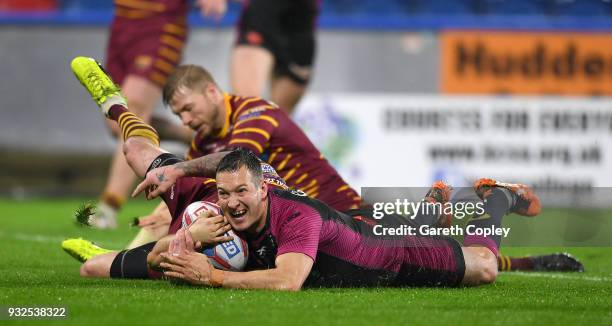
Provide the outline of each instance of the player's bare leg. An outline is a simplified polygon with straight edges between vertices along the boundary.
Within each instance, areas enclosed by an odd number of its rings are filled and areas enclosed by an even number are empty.
[[[128,109],[127,102],[120,90],[107,75],[98,63],[91,58],[77,57],[72,61],[71,66],[77,78],[83,85],[101,109],[105,116],[118,124],[124,141],[123,152],[127,162],[136,175],[143,177],[154,160],[165,152],[159,148],[159,138],[156,131],[139,117]],[[148,278],[148,272],[146,261],[146,256],[152,245],[152,243],[143,246],[113,254],[103,254],[86,261],[81,270],[82,275],[97,277]],[[64,250],[79,258],[83,248],[75,248],[76,255],[68,251],[63,243]],[[131,259],[122,259],[129,254]]]
[[[79,80],[86,88],[96,103],[102,110],[106,117],[117,122],[124,142],[122,147],[123,155],[134,172],[139,176],[143,177],[150,163],[163,152],[159,147],[159,138],[155,130],[137,115],[128,110],[126,100],[119,89],[107,75],[98,63],[91,58],[77,57],[72,62],[72,69]],[[142,109],[145,105],[154,105],[152,100],[139,97],[139,95],[133,95],[133,102]],[[129,79],[125,82],[133,91],[142,86],[143,79]],[[133,182],[133,178],[125,192],[128,193]],[[149,90],[156,86],[148,85]]]
[[[96,256],[88,260],[81,266],[80,271],[80,275],[83,277],[108,278],[110,278],[110,268],[114,260],[117,256],[119,252],[112,252]]]
[[[91,277],[106,278],[110,277],[110,269],[113,262],[119,252],[101,248],[90,241],[79,238],[77,239],[68,239],[62,242],[62,249],[83,264],[80,269],[80,275],[84,277]]]
[[[285,76],[282,76],[273,78],[270,91],[271,95],[271,100],[278,105],[289,114],[291,114],[306,91],[307,85],[298,83],[290,78]]]
[[[233,49],[231,61],[230,72],[231,82],[234,93],[240,96],[261,96],[270,80],[274,63],[274,56],[266,49],[261,47],[248,45],[238,45]]]
[[[150,279],[152,271],[148,269],[147,261],[147,257],[156,244],[154,243],[149,243],[139,247],[118,252],[116,251],[95,256],[85,262],[80,269],[80,275],[83,277],[109,278]]]
[[[98,204],[96,213],[90,220],[91,225],[97,228],[103,229],[110,228],[116,228],[117,224],[116,220],[118,212],[131,190],[136,179],[134,173],[128,164],[123,154],[123,141],[122,137],[118,137],[119,141],[113,157],[105,188]],[[152,113],[156,104],[161,97],[161,91],[158,86],[146,79],[139,76],[131,75],[126,78],[122,86],[122,93],[128,101],[130,111],[146,122],[150,121]],[[109,121],[114,125],[116,126],[116,123]]]

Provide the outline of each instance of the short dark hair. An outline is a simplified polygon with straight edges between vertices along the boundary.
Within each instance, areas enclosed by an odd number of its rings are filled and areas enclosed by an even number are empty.
[[[164,104],[168,106],[171,101],[173,96],[180,87],[186,87],[192,90],[199,88],[203,89],[207,84],[211,83],[217,85],[210,72],[203,67],[191,64],[179,65],[174,72],[169,77],[163,89],[162,98]]]
[[[247,169],[253,177],[254,181],[258,182],[263,179],[263,175],[260,163],[260,159],[253,153],[251,151],[239,148],[232,151],[222,158],[218,165],[216,170],[216,174],[223,172],[234,172],[238,171],[241,167],[246,167]]]

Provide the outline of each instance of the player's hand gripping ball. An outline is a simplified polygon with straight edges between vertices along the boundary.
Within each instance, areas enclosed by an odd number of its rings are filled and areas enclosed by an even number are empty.
[[[207,246],[201,249],[202,253],[208,256],[209,260],[214,267],[219,269],[233,271],[240,271],[244,269],[246,265],[248,256],[248,246],[245,240],[241,238],[231,230],[230,230],[223,235],[233,237],[233,240],[212,246]],[[220,207],[214,203],[203,201],[198,201],[190,204],[184,211],[182,215],[182,227],[186,228],[197,220],[201,214],[208,211],[212,213],[212,216],[218,215],[222,215],[222,211]]]

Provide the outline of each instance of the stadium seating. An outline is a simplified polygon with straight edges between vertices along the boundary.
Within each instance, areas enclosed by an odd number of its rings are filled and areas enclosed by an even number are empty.
[[[591,16],[612,14],[612,1],[608,0],[456,0],[450,1],[444,0],[322,0],[323,12],[336,15],[357,14],[363,15],[372,14],[395,14],[400,13],[408,15],[422,15],[441,14],[453,16],[480,14],[511,15],[544,15]],[[109,0],[58,0],[59,6],[62,11],[111,11],[114,3]],[[231,10],[239,10],[239,6],[230,5]]]
[[[612,0],[429,0],[321,0],[321,26],[325,28],[354,28],[363,29],[387,27],[391,29],[404,28],[408,29],[419,28],[504,28],[541,29],[608,30],[612,29]],[[109,22],[112,16],[113,0],[54,0],[59,10],[55,11],[54,16],[45,16],[49,23],[57,23],[104,24]],[[229,1],[229,14],[219,24],[201,20],[195,7],[190,21],[196,26],[207,26],[212,24],[226,26],[232,25],[240,11],[240,4],[234,1]],[[29,23],[27,15],[23,15],[23,10],[19,10],[17,16],[10,14],[11,6],[0,6],[0,23]],[[33,19],[42,19],[39,15]]]

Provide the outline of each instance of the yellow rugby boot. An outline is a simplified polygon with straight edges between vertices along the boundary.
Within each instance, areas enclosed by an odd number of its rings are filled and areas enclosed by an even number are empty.
[[[105,115],[108,117],[108,110],[112,105],[119,104],[126,106],[126,100],[121,93],[119,88],[107,74],[99,63],[92,58],[78,56],[74,58],[71,63],[72,70],[76,77],[89,93],[96,104],[103,109]]]
[[[96,256],[115,251],[102,248],[96,245],[92,242],[81,238],[73,238],[62,241],[62,249],[67,253],[82,263]]]

